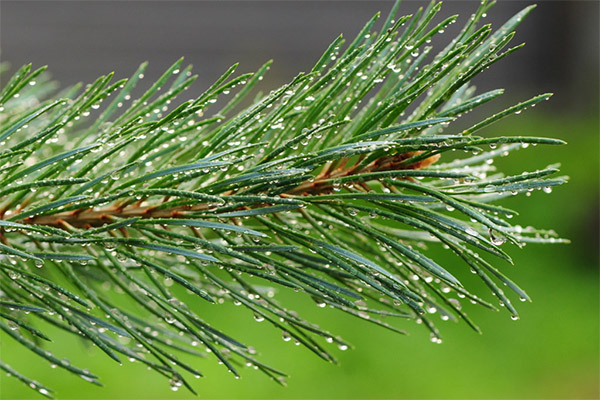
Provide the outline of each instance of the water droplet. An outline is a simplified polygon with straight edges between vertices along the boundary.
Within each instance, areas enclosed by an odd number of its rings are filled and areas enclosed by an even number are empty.
[[[494,234],[494,232],[491,228],[488,230],[489,234],[490,240],[493,244],[498,246],[504,244],[506,241],[506,237],[503,236],[499,234]]]
[[[437,344],[441,344],[442,343],[442,339],[440,337],[433,333],[431,333],[430,336],[430,341]]]
[[[165,321],[170,324],[173,324],[176,320],[172,315],[168,314],[166,314],[164,318]]]
[[[454,298],[450,298],[449,297],[448,302],[454,305],[454,307],[460,310],[462,306],[459,300]]]
[[[21,277],[21,274],[15,271],[10,270],[9,269],[8,274],[11,279],[17,279]]]
[[[169,382],[171,390],[173,391],[177,391],[180,387],[182,385],[182,381],[178,378],[172,378]]]
[[[254,314],[254,318],[257,322],[261,322],[264,321],[265,317],[257,313]]]

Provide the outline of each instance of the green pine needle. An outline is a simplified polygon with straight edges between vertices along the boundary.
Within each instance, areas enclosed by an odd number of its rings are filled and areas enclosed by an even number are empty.
[[[537,190],[547,191],[566,182],[555,166],[506,177],[493,166],[494,159],[536,144],[555,145],[565,143],[553,138],[477,136],[490,124],[549,99],[550,94],[539,95],[481,120],[467,129],[457,128],[463,115],[503,94],[502,88],[477,95],[469,80],[521,46],[507,48],[517,26],[533,7],[526,8],[497,30],[478,24],[493,3],[484,0],[456,38],[434,57],[429,40],[457,20],[455,16],[432,25],[442,3],[433,3],[413,15],[396,19],[397,3],[377,34],[377,14],[344,50],[344,38],[338,36],[309,73],[302,73],[285,86],[250,100],[270,61],[253,74],[235,75],[236,63],[197,99],[178,100],[196,78],[180,59],[136,100],[130,95],[145,73],[146,62],[129,78],[111,84],[112,74],[53,95],[55,88],[42,68],[32,72],[29,64],[18,70],[0,93],[0,328],[23,347],[50,363],[99,385],[99,377],[43,349],[49,324],[92,342],[118,363],[124,357],[140,362],[167,378],[174,390],[183,385],[193,392],[186,378],[202,374],[176,354],[202,355],[198,348],[206,349],[234,375],[245,362],[283,385],[285,374],[260,362],[254,349],[200,317],[205,302],[244,305],[258,321],[265,321],[324,360],[335,362],[333,346],[350,347],[343,339],[308,321],[277,300],[276,291],[287,288],[307,294],[321,307],[327,306],[400,333],[413,319],[429,328],[432,341],[442,342],[433,319],[461,319],[479,333],[479,329],[453,298],[457,296],[490,309],[496,308],[458,280],[461,274],[428,255],[426,245],[446,247],[449,257],[458,256],[483,282],[515,320],[519,316],[510,298],[531,299],[492,262],[512,262],[507,247],[512,244],[567,242],[549,231],[511,225],[510,219],[517,212],[493,204],[496,200]],[[51,399],[52,390],[0,362],[0,368]],[[193,305],[183,302],[186,292],[199,297]],[[400,319],[398,323],[383,322],[383,315]]]

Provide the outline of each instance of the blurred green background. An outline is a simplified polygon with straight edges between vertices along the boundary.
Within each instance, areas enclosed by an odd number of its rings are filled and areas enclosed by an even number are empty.
[[[513,70],[499,63],[499,72],[477,82],[482,86],[507,87],[507,94],[499,101],[485,106],[490,113],[521,99],[549,90],[558,92],[552,101],[493,125],[485,131],[485,135],[522,135],[564,138],[570,144],[560,147],[528,147],[495,164],[508,173],[534,170],[556,162],[562,162],[561,172],[571,177],[568,185],[555,188],[551,195],[536,190],[530,197],[516,196],[505,200],[503,204],[519,211],[515,223],[553,229],[573,242],[569,245],[528,245],[522,250],[505,244],[516,266],[496,264],[530,294],[534,303],[521,303],[513,296],[522,318],[513,322],[505,310],[495,313],[466,304],[468,314],[482,327],[483,335],[476,334],[464,324],[439,321],[444,344],[432,344],[424,327],[405,321],[397,322],[411,334],[402,336],[330,310],[317,308],[311,300],[294,293],[280,292],[285,302],[295,302],[298,313],[352,342],[357,348],[345,352],[334,350],[341,365],[327,364],[303,348],[282,340],[279,332],[264,323],[256,323],[249,311],[231,306],[203,306],[202,315],[242,341],[254,345],[264,361],[289,373],[288,387],[280,387],[252,368],[242,368],[242,379],[236,380],[210,357],[197,360],[195,365],[206,377],[192,382],[202,399],[296,399],[459,398],[463,399],[536,398],[599,399],[599,278],[598,274],[599,150],[597,27],[580,38],[596,46],[573,53],[575,58],[587,51],[592,63],[581,63],[579,70],[547,64],[555,72],[541,71],[536,63],[517,54],[511,60]],[[73,375],[52,368],[1,335],[1,358],[10,365],[56,390],[57,397],[64,399],[182,399],[195,397],[183,389],[176,392],[169,391],[168,382],[136,362],[120,366],[73,337],[50,331],[55,342],[49,347],[56,353],[100,376],[105,387],[96,387]],[[547,19],[541,25],[534,14],[528,37],[529,44],[521,53],[533,51],[552,34],[566,37],[582,30],[581,26],[557,25]],[[12,52],[11,36],[18,32],[4,24],[13,15],[21,15],[16,3],[6,2],[2,16],[2,56],[18,65],[20,52]],[[290,67],[290,73],[275,69],[275,77],[264,84],[275,86],[314,61],[334,36],[326,32],[322,43],[309,42],[315,53],[302,54],[302,64]],[[348,9],[348,20],[366,21],[375,9],[388,10],[390,3],[329,3],[327,8]],[[42,398],[18,381],[3,374],[0,378],[0,399]],[[443,264],[460,279],[470,280],[469,272],[457,259],[445,257]],[[572,1],[572,7],[582,7],[578,15],[597,11],[597,6]],[[472,11],[476,6],[472,1],[446,4],[449,13],[455,12],[455,4]],[[87,59],[81,62],[79,78],[90,82],[96,75],[86,75]],[[487,299],[492,298],[482,284],[473,280],[474,290]],[[361,26],[353,23],[352,27],[333,26],[351,37]],[[521,6],[499,4],[499,14],[511,13]],[[408,2],[402,9],[403,13],[412,12],[420,3]],[[271,27],[271,35],[286,31],[285,23]],[[62,82],[71,83],[60,66],[56,74]],[[546,8],[558,5],[541,2],[539,12],[543,17]],[[513,75],[515,64],[523,71],[523,75]],[[540,83],[536,74],[546,74],[546,80]],[[168,44],[158,43],[152,54]],[[560,52],[553,57],[560,64],[559,58],[566,55]],[[34,46],[24,48],[34,57]],[[33,10],[35,5],[28,1],[24,7]],[[266,2],[277,8],[282,2]],[[152,57],[141,55],[134,62]],[[235,11],[237,2],[227,2]],[[567,45],[554,42],[561,50]],[[319,11],[319,6],[311,2],[311,7]],[[527,75],[534,83],[527,86]],[[265,2],[255,4],[266,9]],[[210,58],[200,63],[211,64]]]

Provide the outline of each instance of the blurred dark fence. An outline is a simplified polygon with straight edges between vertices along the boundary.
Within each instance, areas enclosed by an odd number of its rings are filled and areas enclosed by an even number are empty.
[[[341,32],[350,40],[376,11],[386,14],[393,3],[388,1],[11,1],[1,0],[0,58],[15,68],[30,61],[36,66],[47,64],[54,77],[63,84],[91,81],[100,75],[114,70],[119,78],[129,76],[143,60],[151,61],[147,76],[153,80],[165,68],[181,56],[194,65],[199,78],[190,96],[200,92],[217,78],[229,65],[240,61],[240,72],[252,71],[269,58],[275,61],[270,74],[265,80],[265,88],[270,89],[287,81],[298,72],[308,70],[332,40]],[[550,90],[558,94],[547,107],[556,112],[596,112],[598,104],[598,23],[599,1],[542,1],[520,28],[513,44],[528,42],[526,47],[487,71],[477,82],[483,89],[505,87],[511,95],[522,98]],[[514,1],[499,1],[486,19],[497,27],[515,13],[532,2]],[[451,30],[456,31],[478,6],[478,1],[447,1],[443,8],[442,16],[461,14],[460,20]],[[404,1],[400,14],[414,13],[418,7],[427,5],[425,1]],[[447,32],[442,42],[449,40],[453,32]]]

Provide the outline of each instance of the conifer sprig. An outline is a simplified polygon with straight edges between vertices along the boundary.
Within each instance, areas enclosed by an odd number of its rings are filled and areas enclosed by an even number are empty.
[[[119,363],[124,358],[140,362],[169,379],[174,390],[183,385],[194,392],[186,377],[202,374],[177,354],[202,356],[204,348],[237,377],[240,365],[250,365],[283,384],[285,374],[259,361],[255,349],[220,330],[218,321],[203,321],[202,307],[229,302],[249,308],[257,321],[266,321],[282,331],[283,339],[296,341],[326,361],[335,362],[330,343],[344,350],[350,345],[340,337],[308,321],[277,300],[277,291],[290,289],[310,295],[321,308],[327,306],[403,334],[398,325],[382,321],[382,315],[412,320],[427,326],[433,342],[442,342],[433,320],[463,320],[478,332],[455,296],[494,310],[496,306],[460,283],[459,274],[427,255],[426,244],[442,245],[482,280],[514,319],[519,315],[502,286],[510,288],[522,301],[530,297],[491,262],[512,262],[503,244],[564,242],[554,232],[511,225],[510,219],[517,212],[494,204],[495,200],[565,183],[556,166],[506,177],[493,166],[494,159],[535,144],[564,144],[559,139],[518,136],[487,138],[478,135],[487,125],[549,99],[550,93],[537,96],[484,119],[466,129],[458,128],[461,116],[503,94],[502,89],[477,94],[469,80],[521,46],[508,48],[516,27],[533,7],[527,7],[497,30],[479,23],[493,3],[484,0],[457,37],[434,57],[429,41],[457,20],[455,15],[435,25],[431,24],[442,4],[433,2],[411,16],[397,18],[398,2],[377,33],[377,14],[345,49],[342,36],[336,39],[309,73],[301,73],[286,86],[248,100],[269,67],[270,61],[253,74],[235,75],[235,64],[197,99],[178,100],[196,78],[180,59],[136,100],[130,95],[145,73],[145,63],[129,78],[112,83],[113,74],[54,94],[55,87],[41,68],[21,67],[0,91],[0,328],[23,347],[50,363],[100,385],[98,376],[44,349],[44,327],[52,325],[90,341]],[[1,362],[1,368],[45,396],[52,397],[52,390]]]

